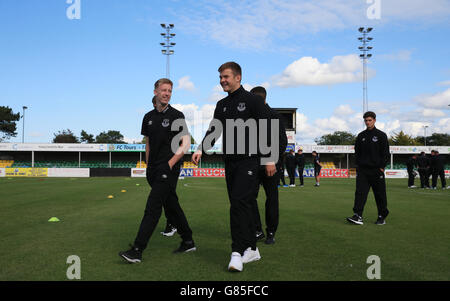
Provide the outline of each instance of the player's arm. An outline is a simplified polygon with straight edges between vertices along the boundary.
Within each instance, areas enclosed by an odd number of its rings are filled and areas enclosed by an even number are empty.
[[[146,161],[146,165],[148,166],[149,154],[150,148],[149,141],[149,137],[147,136],[145,136],[146,144],[145,153],[146,151],[145,157]]]
[[[179,161],[181,160],[181,159],[188,150],[190,146],[190,135],[183,135],[181,139],[181,144],[175,153],[172,157],[168,162],[170,168],[172,169],[175,164]]]
[[[381,166],[379,167],[380,171],[384,172],[386,166],[389,160],[390,155],[389,148],[389,144],[388,139],[386,135],[383,135],[382,141],[381,152]]]
[[[213,117],[213,120],[211,120],[210,124],[206,133],[204,137],[199,145],[197,149],[193,154],[191,159],[194,164],[198,165],[204,151],[206,151],[210,149],[214,144],[216,140],[214,139],[212,145],[205,145],[204,143],[206,138],[213,133],[214,121],[219,119],[219,102],[216,106]]]

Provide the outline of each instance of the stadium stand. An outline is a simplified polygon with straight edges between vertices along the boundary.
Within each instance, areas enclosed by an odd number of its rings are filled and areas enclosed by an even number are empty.
[[[0,160],[0,168],[5,168],[12,167],[13,163],[14,165],[14,160]]]

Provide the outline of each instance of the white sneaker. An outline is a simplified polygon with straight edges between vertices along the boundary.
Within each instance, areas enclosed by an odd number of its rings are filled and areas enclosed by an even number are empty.
[[[291,185],[288,186],[290,187],[295,187],[295,185],[293,184]]]
[[[243,269],[243,263],[241,254],[237,252],[232,252],[230,263],[229,262],[228,269],[230,271],[236,271],[241,272]]]
[[[261,258],[258,248],[255,249],[257,250],[252,250],[250,246],[249,248],[246,249],[242,257],[242,262],[245,263],[249,263],[255,261],[262,259]]]

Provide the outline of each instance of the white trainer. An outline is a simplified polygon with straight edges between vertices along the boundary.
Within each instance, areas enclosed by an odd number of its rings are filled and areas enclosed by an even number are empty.
[[[243,269],[243,263],[241,254],[237,252],[232,252],[231,259],[228,266],[228,270],[230,271],[234,271],[241,272]]]
[[[243,263],[248,263],[259,260],[261,259],[261,258],[258,247],[256,250],[252,250],[250,246],[249,248],[246,249],[243,255],[242,260]]]

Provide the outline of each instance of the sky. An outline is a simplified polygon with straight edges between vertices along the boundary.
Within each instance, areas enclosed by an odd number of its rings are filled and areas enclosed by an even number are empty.
[[[377,114],[377,127],[390,136],[402,130],[413,136],[436,133],[450,133],[450,0],[251,0],[163,0],[0,0],[0,106],[10,106],[17,114],[26,105],[24,142],[35,143],[50,143],[56,132],[69,129],[77,135],[83,130],[95,136],[104,131],[119,130],[129,143],[142,141],[140,131],[143,115],[152,109],[153,83],[166,75],[166,56],[161,54],[161,23],[174,24],[174,55],[170,56],[170,78],[174,83],[171,105],[183,112],[196,140],[200,139],[212,117],[216,102],[225,96],[219,84],[218,68],[223,62],[236,61],[243,69],[242,85],[247,89],[260,85],[268,90],[267,102],[274,108],[297,108],[297,127],[296,140],[298,144],[314,144],[314,138],[336,131],[346,131],[356,134],[363,129],[362,113],[362,62],[359,56],[358,27],[372,27],[372,57],[368,63],[368,107]],[[23,119],[19,121],[16,136],[5,142],[22,142]]]

